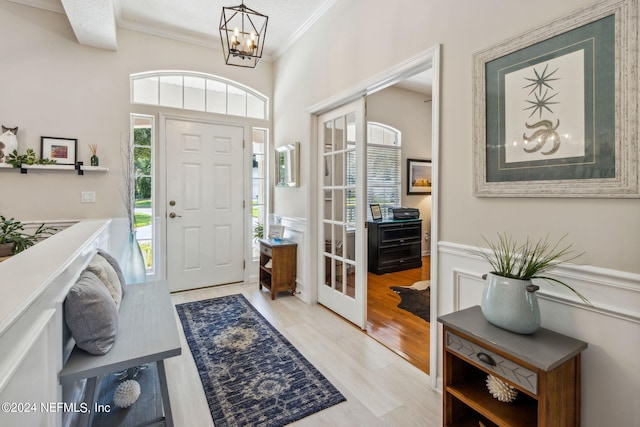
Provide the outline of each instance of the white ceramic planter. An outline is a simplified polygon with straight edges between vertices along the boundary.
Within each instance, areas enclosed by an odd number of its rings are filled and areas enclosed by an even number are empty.
[[[530,280],[521,280],[508,278],[490,273],[486,275],[486,281],[481,304],[481,309],[484,316],[489,322],[501,328],[520,334],[530,334],[536,331],[540,325],[540,313],[537,298],[534,292],[538,290],[538,286],[532,284]]]

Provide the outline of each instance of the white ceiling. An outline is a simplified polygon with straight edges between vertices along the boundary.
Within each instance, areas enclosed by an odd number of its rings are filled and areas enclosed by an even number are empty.
[[[219,28],[220,17],[223,6],[237,6],[243,0],[10,0],[17,3],[66,14],[80,44],[106,49],[117,50],[116,27],[120,27],[177,40],[220,49]],[[245,6],[269,17],[263,59],[268,60],[275,60],[292,44],[320,17],[338,0],[245,0]],[[405,83],[404,88],[430,94],[431,77],[423,73]]]
[[[222,6],[238,6],[243,0],[10,0],[26,5],[66,14],[80,43],[95,47],[117,50],[115,26],[215,48],[220,48],[219,27]],[[334,4],[336,0],[246,0],[245,5],[250,8],[269,17],[264,52],[268,58],[275,59]]]

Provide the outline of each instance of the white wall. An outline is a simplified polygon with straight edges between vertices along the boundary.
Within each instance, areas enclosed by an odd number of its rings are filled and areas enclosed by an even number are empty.
[[[367,96],[367,120],[382,123],[393,127],[402,131],[401,170],[401,205],[405,207],[419,208],[423,233],[431,231],[431,195],[407,195],[407,159],[421,159],[428,160],[432,158],[431,136],[432,132],[432,104],[429,96],[397,87],[389,87],[371,95]],[[429,243],[422,237],[422,252],[429,251]]]
[[[307,111],[310,107],[337,96],[433,46],[441,44],[441,76],[439,186],[439,233],[441,244],[471,247],[482,242],[481,235],[494,236],[497,231],[506,231],[518,238],[528,235],[535,238],[548,233],[554,238],[566,233],[575,250],[587,254],[579,260],[593,268],[605,269],[609,273],[604,276],[581,272],[581,278],[572,277],[568,280],[581,290],[588,286],[594,288],[592,301],[600,312],[596,315],[591,311],[561,300],[543,305],[543,311],[548,313],[542,325],[590,342],[584,355],[582,425],[597,427],[606,419],[610,425],[640,425],[638,380],[625,375],[638,371],[637,366],[629,365],[629,354],[640,350],[638,339],[640,274],[640,200],[476,198],[472,194],[473,172],[472,116],[473,112],[472,57],[474,53],[592,3],[588,0],[541,0],[535,3],[496,0],[447,2],[402,0],[391,3],[381,0],[339,0],[274,66],[274,135],[277,141],[301,141],[301,165],[309,165],[314,148],[309,146]],[[436,310],[440,316],[454,310],[455,270],[470,271],[475,280],[488,268],[482,265],[469,269],[469,258],[439,252],[438,277],[434,280],[438,293]],[[311,214],[300,200],[304,197],[316,198],[310,175],[303,168],[300,188],[289,192],[276,192],[274,209],[279,214],[310,218]],[[477,304],[479,289],[464,287],[456,297],[468,304]],[[610,301],[608,281],[621,276],[626,277],[618,298]],[[628,337],[627,347],[621,347],[620,334]],[[441,349],[436,347],[432,354],[438,361]],[[635,304],[635,310],[627,312],[628,303]],[[611,381],[604,379],[601,372],[607,372]]]
[[[255,69],[225,66],[221,51],[161,38],[118,28],[118,50],[114,52],[79,45],[65,15],[3,1],[0,5],[0,56],[3,60],[0,75],[0,124],[18,127],[19,152],[32,148],[40,155],[40,136],[78,138],[78,160],[88,163],[90,155],[88,144],[97,144],[100,164],[110,168],[109,173],[77,175],[70,172],[32,171],[25,175],[9,170],[0,170],[3,193],[0,199],[0,213],[24,220],[112,217],[126,217],[124,206],[117,188],[121,184],[120,139],[127,141],[129,136],[129,113],[158,114],[159,108],[133,105],[129,102],[129,74],[155,70],[186,70],[213,74],[242,83],[268,96],[272,97],[272,63],[263,62]],[[224,116],[164,108],[163,112],[228,121]],[[96,203],[80,203],[80,192],[89,190],[96,192]],[[162,153],[157,152],[157,160],[162,159]]]

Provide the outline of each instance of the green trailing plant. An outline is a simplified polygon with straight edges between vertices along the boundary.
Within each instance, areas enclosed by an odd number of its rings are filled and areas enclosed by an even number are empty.
[[[18,154],[17,150],[13,150],[9,155],[7,163],[13,165],[14,168],[19,168],[23,164],[29,165],[40,164],[55,164],[57,160],[47,159],[37,159],[35,152],[33,149],[30,148],[26,150],[26,154],[22,155]]]
[[[258,222],[254,227],[253,232],[254,230],[254,239],[259,239],[264,237],[264,226],[262,223]]]
[[[47,237],[55,233],[57,229],[53,227],[48,227],[43,223],[37,228],[33,234],[26,233],[24,229],[24,224],[20,221],[0,215],[0,244],[9,243],[15,243],[12,254],[17,254],[36,244],[42,238]]]
[[[544,275],[547,272],[560,264],[574,260],[585,253],[574,254],[571,245],[566,246],[561,244],[567,235],[563,235],[556,243],[549,242],[548,235],[536,241],[527,238],[523,244],[518,243],[510,236],[505,233],[498,233],[498,242],[491,242],[483,236],[484,241],[488,244],[490,250],[486,251],[479,248],[470,252],[486,260],[491,265],[493,274],[508,278],[522,280],[542,279],[551,283],[561,284],[573,292],[584,302],[590,304],[586,298],[571,286],[560,280]]]

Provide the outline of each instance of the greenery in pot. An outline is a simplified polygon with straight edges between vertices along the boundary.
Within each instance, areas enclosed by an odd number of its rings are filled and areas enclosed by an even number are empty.
[[[264,226],[262,223],[258,222],[254,227],[254,235],[253,233],[254,240],[263,238],[264,236]]]
[[[504,277],[521,280],[543,279],[552,283],[557,283],[566,287],[576,294],[584,303],[591,304],[589,300],[568,284],[560,280],[545,275],[543,274],[560,264],[574,260],[585,253],[574,255],[570,245],[564,247],[562,243],[566,236],[566,233],[554,244],[548,241],[548,235],[536,241],[528,239],[520,245],[505,233],[498,233],[498,241],[494,243],[489,241],[483,236],[484,241],[489,245],[490,252],[479,249],[470,251],[485,260],[491,265],[493,274]]]
[[[15,243],[11,254],[16,254],[23,251],[37,243],[41,238],[51,236],[57,229],[51,227],[47,227],[44,223],[39,226],[33,234],[29,234],[24,231],[24,224],[20,221],[0,215],[0,244]]]
[[[33,149],[30,148],[26,150],[26,154],[22,155],[18,154],[17,150],[13,150],[8,157],[7,163],[12,165],[15,168],[20,168],[24,164],[30,165],[39,164],[55,164],[57,160],[47,159],[37,159],[35,152]]]

